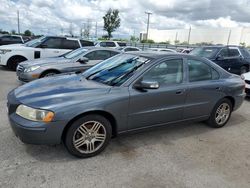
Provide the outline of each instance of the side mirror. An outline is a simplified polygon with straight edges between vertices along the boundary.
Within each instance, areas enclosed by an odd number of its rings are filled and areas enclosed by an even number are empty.
[[[82,64],[84,64],[88,62],[89,60],[89,59],[85,57],[82,57],[76,61]]]
[[[222,55],[218,55],[216,58],[216,60],[224,60],[224,57]]]
[[[141,90],[148,89],[158,89],[159,87],[159,83],[156,81],[151,81],[145,80],[143,81],[144,80],[137,82],[134,86],[134,88]]]

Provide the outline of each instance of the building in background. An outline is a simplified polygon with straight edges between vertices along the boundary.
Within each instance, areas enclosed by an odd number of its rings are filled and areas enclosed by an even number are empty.
[[[156,42],[164,42],[168,41],[172,44],[175,44],[176,42],[183,43],[187,43],[191,44],[206,43],[230,45],[238,45],[241,43],[245,43],[247,47],[248,46],[250,45],[250,28],[246,28],[239,27],[235,28],[196,28],[184,29],[168,30],[164,30],[150,29],[149,32],[149,39],[151,39],[155,41]]]

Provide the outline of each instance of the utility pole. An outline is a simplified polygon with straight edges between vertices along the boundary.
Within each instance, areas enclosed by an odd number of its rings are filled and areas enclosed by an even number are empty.
[[[97,38],[97,23],[96,21],[95,30],[95,38]]]
[[[20,34],[20,23],[19,14],[19,10],[17,10],[17,18],[18,30],[18,34]]]
[[[228,37],[227,45],[229,45],[230,40],[231,36],[231,29],[230,29]]]
[[[190,42],[191,29],[191,25],[189,29],[188,40],[188,46]]]
[[[146,40],[148,40],[149,26],[150,15],[153,13],[149,12],[145,12],[148,16],[147,23],[147,27]]]

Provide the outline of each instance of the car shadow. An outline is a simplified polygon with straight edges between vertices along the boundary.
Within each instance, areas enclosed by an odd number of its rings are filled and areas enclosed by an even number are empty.
[[[5,66],[0,66],[0,70],[4,71],[13,72],[15,71],[9,69]]]
[[[161,127],[150,129],[143,131],[135,133],[125,134],[127,135],[121,135],[111,140],[109,145],[102,153],[95,157],[96,159],[101,158],[108,158],[112,155],[118,154],[124,158],[130,160],[138,156],[138,149],[142,147],[152,147],[158,144],[162,145],[169,146],[173,145],[176,140],[185,138],[186,137],[195,137],[198,141],[202,141],[199,137],[203,134],[209,132],[216,131],[219,129],[207,127],[205,123],[202,122],[198,123],[184,123],[169,125]],[[25,145],[27,153],[36,159],[40,161],[47,162],[58,162],[79,160],[79,159],[69,154],[63,144],[53,146],[33,145]],[[239,114],[233,114],[230,120],[226,126],[221,129],[226,129],[248,121],[245,117]]]

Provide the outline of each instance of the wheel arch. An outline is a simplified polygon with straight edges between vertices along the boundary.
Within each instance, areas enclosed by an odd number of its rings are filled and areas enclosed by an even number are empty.
[[[80,118],[85,116],[88,115],[99,115],[104,117],[108,120],[110,121],[112,130],[112,136],[115,137],[117,136],[117,122],[114,116],[110,113],[106,111],[102,110],[95,110],[91,111],[85,112],[76,116],[68,122],[63,131],[61,139],[64,140],[64,139],[66,135],[67,131],[73,122],[74,122]]]
[[[231,96],[225,96],[224,98],[228,99],[228,101],[229,99],[232,104],[232,108],[234,109],[235,105],[235,99]]]
[[[48,70],[44,70],[40,75],[40,77],[41,79],[43,75],[49,72],[56,72],[58,74],[62,72],[56,69],[46,69]]]
[[[10,57],[9,58],[7,61],[7,66],[11,61],[12,60],[18,58],[24,59],[24,61],[29,59],[28,58],[22,55],[13,55]]]

